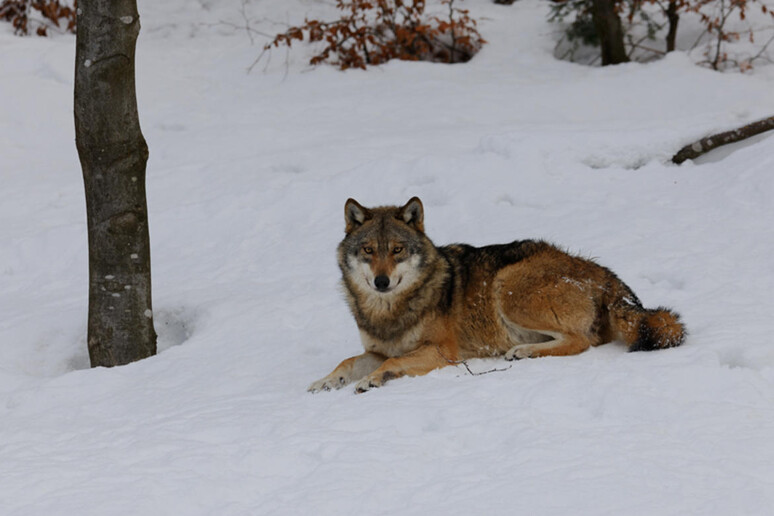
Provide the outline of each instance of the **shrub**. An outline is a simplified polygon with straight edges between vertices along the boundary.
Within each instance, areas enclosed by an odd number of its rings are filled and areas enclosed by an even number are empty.
[[[760,55],[739,60],[730,58],[726,49],[727,43],[741,40],[742,34],[746,34],[750,42],[754,43],[754,31],[752,27],[745,31],[734,30],[727,25],[732,18],[737,18],[741,21],[746,20],[748,9],[753,8],[756,3],[762,13],[774,17],[774,13],[762,1],[756,0],[693,0],[685,2],[685,10],[699,15],[706,32],[709,36],[704,55],[706,59],[700,63],[717,70],[725,68],[729,65],[737,66],[743,71],[752,67],[752,61]]]
[[[310,64],[315,65],[326,62],[336,65],[342,69],[357,68],[365,69],[368,65],[378,65],[393,59],[455,63],[468,61],[485,42],[477,31],[476,21],[470,18],[468,11],[454,6],[454,0],[439,0],[447,9],[446,17],[425,16],[425,0],[337,0],[336,6],[343,14],[340,19],[330,22],[315,20],[306,20],[303,26],[293,27],[278,35],[264,47],[264,51],[283,45],[290,47],[293,41],[321,42],[326,46],[310,60]]]
[[[55,27],[75,34],[76,24],[76,0],[74,0],[72,6],[61,4],[59,0],[1,0],[0,5],[0,20],[8,21],[12,24],[17,35],[27,35],[32,28],[38,36],[46,36],[50,28]],[[37,11],[43,19],[31,18],[32,11]]]

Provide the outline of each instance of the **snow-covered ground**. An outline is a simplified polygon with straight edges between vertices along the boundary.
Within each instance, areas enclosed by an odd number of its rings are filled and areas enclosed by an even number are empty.
[[[507,8],[484,0],[466,1],[489,44],[466,66],[397,62],[364,72],[307,67],[309,49],[278,50],[247,73],[265,38],[234,26],[244,23],[241,1],[139,1],[143,29],[138,44],[137,81],[142,126],[150,147],[148,178],[158,356],[126,367],[90,370],[85,341],[87,274],[85,209],[72,120],[74,37],[16,38],[5,24],[0,34],[0,515],[206,515],[301,514],[767,515],[774,506],[774,300],[774,173],[774,135],[677,167],[667,162],[676,149],[699,137],[774,114],[774,66],[764,64],[747,74],[710,72],[681,52],[648,64],[592,68],[553,59],[554,28],[545,21],[547,2],[522,0]],[[312,396],[305,387],[361,348],[339,289],[334,250],[343,233],[343,203],[350,196],[366,205],[403,203],[414,194],[424,199],[428,234],[437,242],[493,243],[533,237],[549,239],[609,266],[638,293],[646,305],[670,305],[682,314],[691,334],[683,347],[654,353],[626,353],[622,345],[605,345],[578,356],[519,361],[472,361],[473,371],[507,370],[476,376],[453,366],[419,378],[404,378],[358,397],[349,389]],[[283,23],[334,13],[328,5],[308,0],[252,0],[244,10],[255,31],[283,31]]]

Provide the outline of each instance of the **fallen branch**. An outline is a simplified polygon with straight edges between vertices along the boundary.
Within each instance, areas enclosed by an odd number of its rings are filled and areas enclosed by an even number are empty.
[[[743,140],[770,130],[774,130],[774,116],[757,121],[733,130],[711,135],[701,139],[680,149],[672,158],[672,163],[679,164],[689,159],[694,159],[718,147]]]

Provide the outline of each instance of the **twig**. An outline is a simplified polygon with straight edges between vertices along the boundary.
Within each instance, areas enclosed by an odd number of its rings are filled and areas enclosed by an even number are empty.
[[[463,360],[453,360],[444,355],[440,348],[440,347],[437,343],[436,346],[438,352],[444,360],[451,365],[463,365],[469,374],[473,376],[478,376],[492,373],[497,372],[503,372],[508,370],[514,365],[512,364],[505,368],[497,369],[499,368],[494,368],[486,371],[478,372],[473,372],[468,365],[467,361]]]
[[[774,42],[774,35],[772,35],[772,37],[767,41],[756,55],[752,57],[749,61],[751,63],[757,59],[762,58],[763,55],[766,51],[769,45],[773,42]]]
[[[253,69],[262,59],[264,55],[268,53],[268,58],[264,66],[264,72],[268,69],[271,59],[272,52],[271,51],[273,45],[273,41],[264,45],[263,49],[256,59],[251,64],[247,69],[247,74],[251,73]],[[286,78],[289,70],[289,61],[290,45],[288,44],[285,55],[285,68],[283,76],[283,82]],[[289,20],[286,20],[286,22],[282,24],[285,27],[290,27]],[[269,34],[265,36],[272,38]],[[279,25],[279,23],[275,23],[275,25]]]
[[[665,55],[665,52],[655,49],[650,48],[641,44],[644,40],[648,39],[649,35],[645,35],[635,42],[633,38],[630,34],[628,37],[629,40],[628,43],[630,45],[631,49],[627,57],[631,59],[633,58],[634,51],[637,49],[641,49],[647,51],[652,52],[658,55]],[[661,28],[659,25],[659,29]]]
[[[709,33],[709,29],[705,29],[698,37],[693,44],[689,49],[689,52],[693,50],[699,45],[700,41],[704,38],[705,34]]]
[[[261,60],[268,51],[269,55],[269,59],[268,57],[269,63],[271,59],[271,55],[270,48],[264,47],[262,51],[255,60],[251,64],[247,69],[247,73],[249,74],[253,69]],[[267,65],[265,66],[268,66],[268,62]]]
[[[241,25],[230,21],[221,20],[215,25],[222,25],[230,27],[237,30],[244,30],[250,40],[252,46],[255,42],[254,35],[262,36],[268,38],[272,37],[270,34],[262,32],[253,28],[251,25],[255,20],[251,21],[247,13],[247,5],[249,0],[241,0],[240,12],[243,22]],[[258,21],[266,22],[270,20],[264,18]]]
[[[666,54],[666,52],[661,50],[656,49],[643,45],[641,45],[637,43],[630,42],[630,46],[631,45],[633,49],[635,48],[650,52],[662,56]]]

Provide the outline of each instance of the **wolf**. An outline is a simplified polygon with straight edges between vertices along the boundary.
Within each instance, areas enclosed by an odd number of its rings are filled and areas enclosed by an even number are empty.
[[[645,351],[680,346],[687,334],[678,314],[667,308],[645,309],[633,291],[608,269],[588,259],[572,255],[542,240],[524,240],[480,247],[463,244],[437,246],[425,235],[423,203],[415,196],[404,205],[367,208],[350,198],[345,203],[345,236],[336,250],[344,292],[359,331],[364,353],[344,360],[328,375],[308,386],[311,392],[339,389],[355,381],[355,392],[362,393],[403,375],[417,376],[445,366],[458,364],[467,359],[502,356],[507,360],[578,354],[592,346],[622,340],[630,351]]]

